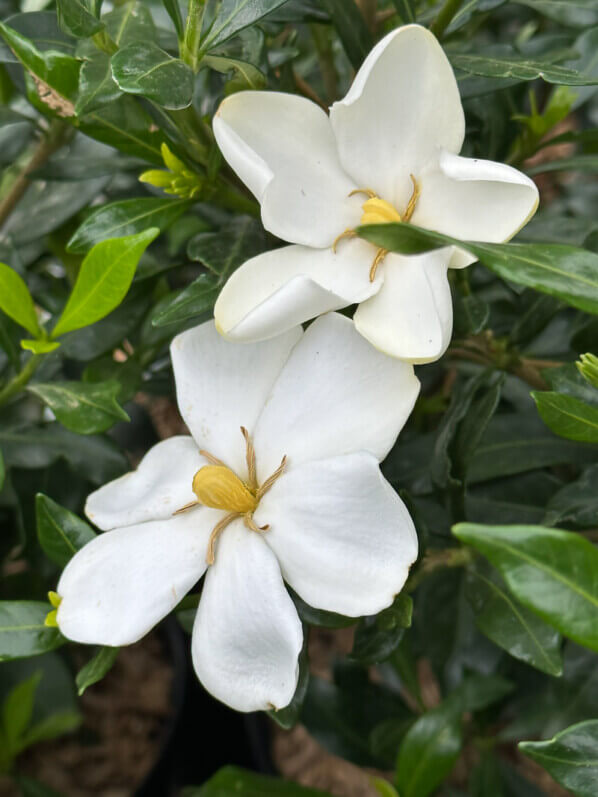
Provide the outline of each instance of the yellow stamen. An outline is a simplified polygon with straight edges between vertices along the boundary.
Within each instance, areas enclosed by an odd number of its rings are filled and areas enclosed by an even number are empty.
[[[248,469],[248,481],[250,486],[254,491],[257,487],[256,456],[252,441],[248,431],[244,426],[241,426],[241,432],[245,440],[246,446],[246,461]]]
[[[376,273],[379,266],[381,264],[389,251],[383,248],[379,248],[377,252],[370,268],[369,277],[370,282],[373,282],[376,276]]]
[[[58,609],[62,601],[62,597],[58,593],[50,590],[47,594],[48,595],[48,599],[50,603],[54,609]]]
[[[206,506],[243,514],[254,511],[258,502],[255,496],[246,485],[232,470],[222,465],[208,465],[200,469],[194,476],[192,488],[200,503]]]
[[[413,185],[413,190],[405,212],[403,222],[409,222],[412,216],[417,204],[421,189],[416,179],[413,174],[409,174]]]
[[[284,455],[279,466],[264,482],[259,488],[256,493],[256,497],[258,501],[262,498],[265,493],[267,493],[275,482],[282,474],[286,465],[287,459],[286,455]]]
[[[232,512],[226,516],[214,526],[209,539],[208,544],[206,558],[206,563],[210,566],[214,564],[215,558],[215,544],[219,536],[230,523],[238,517],[238,513]]]
[[[349,238],[354,237],[358,234],[354,231],[356,230],[348,229],[337,236],[332,245],[332,250],[336,255],[337,247],[338,243],[344,238]]]

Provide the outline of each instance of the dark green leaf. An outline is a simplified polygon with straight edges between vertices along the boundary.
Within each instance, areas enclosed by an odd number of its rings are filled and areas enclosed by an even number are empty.
[[[122,92],[114,80],[112,74],[110,62],[110,57],[106,54],[99,52],[83,62],[79,77],[79,87],[78,96],[75,106],[75,112],[77,116],[87,114],[107,104],[113,102],[120,97]]]
[[[214,775],[201,787],[188,787],[182,791],[181,797],[231,797],[235,795],[242,797],[331,797],[330,793],[304,787],[292,782],[269,776],[259,774],[233,766],[228,766],[221,769]]]
[[[54,739],[75,730],[81,723],[81,716],[77,711],[69,710],[65,710],[49,715],[29,729],[29,730],[23,743],[28,747],[39,742]]]
[[[476,242],[465,242],[434,232],[418,228],[411,224],[390,223],[359,228],[359,235],[387,249],[405,254],[413,254],[450,245],[456,245],[466,249],[476,256],[484,265],[502,278],[557,297],[571,305],[589,313],[598,314],[598,255],[576,247],[554,244],[491,244]]]
[[[32,716],[36,691],[43,673],[37,671],[14,687],[9,693],[2,704],[1,717],[5,738],[11,757],[17,754],[22,749],[21,742]]]
[[[184,35],[184,25],[178,0],[162,0],[164,6],[173,23],[179,40],[182,40]]]
[[[551,63],[546,63],[526,58],[522,56],[486,56],[474,54],[456,54],[451,56],[451,62],[454,67],[470,74],[492,78],[508,78],[526,81],[542,78],[545,82],[563,85],[577,85],[582,86],[598,84],[598,78],[591,75],[585,75],[566,67]]]
[[[587,404],[573,397],[550,391],[534,391],[532,395],[536,403],[540,415],[546,424],[557,434],[568,439],[589,443],[598,443],[598,408]]]
[[[129,0],[102,17],[106,27],[106,31],[118,46],[122,47],[134,41],[148,42],[155,40],[156,31],[151,12],[148,6],[141,0]]]
[[[588,154],[590,155],[579,155],[540,163],[526,170],[528,174],[533,175],[541,173],[556,171],[581,171],[585,173],[592,173],[598,171],[598,155]]]
[[[214,54],[203,56],[201,65],[225,74],[234,71],[237,76],[237,80],[233,83],[226,84],[228,90],[250,89],[257,90],[264,88],[267,82],[267,78],[259,68],[247,61]]]
[[[454,310],[454,315],[455,335],[477,334],[485,327],[488,321],[490,310],[489,304],[474,294],[463,296],[459,294],[455,297]]]
[[[567,728],[548,741],[530,742],[526,741],[519,744],[519,749],[547,770],[553,778],[578,797],[595,797],[598,780],[598,720],[590,720]]]
[[[357,625],[351,657],[365,665],[375,664],[384,661],[396,650],[403,636],[404,632],[411,624],[413,605],[411,597],[406,593],[399,593],[392,605],[377,615],[363,618]]]
[[[562,661],[560,651],[560,634],[529,610],[519,604],[506,590],[498,575],[489,569],[476,566],[467,573],[466,593],[475,614],[476,625],[490,639],[513,656],[550,675],[557,676],[562,675]]]
[[[397,768],[396,783],[401,797],[426,797],[434,791],[451,772],[460,752],[462,743],[462,735],[460,713],[449,705],[443,705],[427,712],[414,723],[407,733],[400,747]]]
[[[88,687],[103,679],[114,663],[119,652],[119,647],[113,647],[103,646],[98,651],[81,669],[77,674],[76,679],[76,683],[79,696],[83,694]]]
[[[0,309],[15,321],[36,337],[42,335],[32,298],[26,284],[16,271],[7,265],[0,263]]]
[[[261,253],[266,249],[266,240],[262,226],[252,218],[242,217],[217,232],[202,232],[192,238],[188,245],[187,254],[190,259],[201,263],[218,277],[219,283],[223,284],[233,271],[244,262],[252,257]]]
[[[107,239],[144,234],[150,227],[162,231],[178,218],[190,205],[190,200],[160,198],[137,198],[114,202],[100,207],[91,213],[67,243],[68,252],[84,253],[96,244]]]
[[[598,651],[598,625],[596,621],[598,605],[598,550],[587,540],[577,534],[538,526],[491,526],[463,523],[453,527],[453,533],[463,542],[472,546],[486,557],[500,572],[515,597],[564,634],[577,642]]]
[[[214,49],[245,28],[250,26],[275,9],[284,4],[287,0],[221,0],[216,16],[209,23],[209,29],[203,33],[199,53],[199,59],[210,50]]]
[[[203,274],[179,293],[166,307],[160,310],[152,320],[153,326],[160,327],[188,320],[188,319],[202,316],[203,314],[212,310],[220,289],[217,280],[210,275]]]
[[[542,375],[551,387],[553,391],[573,397],[585,403],[598,407],[598,390],[586,380],[577,368],[575,363],[567,363],[563,365],[544,369]]]
[[[475,673],[466,677],[460,685],[450,693],[445,703],[453,707],[456,713],[463,712],[473,712],[480,711],[501,700],[516,688],[513,683],[498,675],[486,675]]]
[[[96,33],[104,28],[104,24],[91,13],[84,0],[57,0],[57,7],[58,19],[60,26],[66,33],[76,37],[80,37],[84,38],[92,36]]]
[[[341,628],[356,624],[357,619],[348,617],[332,612],[316,609],[310,606],[301,599],[296,593],[292,592],[292,596],[299,615],[302,621],[308,625],[327,628]]]
[[[412,0],[393,0],[393,3],[403,23],[406,24],[415,22],[416,18],[413,6]]]
[[[16,776],[16,781],[21,791],[22,797],[63,797],[65,796],[42,783],[27,776],[20,774]]]
[[[117,381],[91,383],[75,382],[55,382],[43,384],[37,383],[29,386],[28,390],[38,396],[52,411],[59,422],[69,429],[80,434],[95,434],[106,430],[120,420],[129,421],[129,417],[116,400],[121,387]]]
[[[145,159],[150,162],[162,166],[163,164],[160,147],[165,140],[163,132],[156,129],[152,119],[134,98],[129,96],[121,96],[118,100],[107,103],[86,115],[79,123],[79,129],[87,135],[112,146],[124,153]],[[132,5],[128,2],[122,9]]]
[[[126,45],[111,57],[112,75],[119,88],[126,93],[144,96],[162,107],[173,110],[177,110],[188,107],[192,102],[194,79],[193,72],[181,59],[174,58],[151,41],[136,41]]]
[[[44,624],[45,619],[52,606],[48,603],[33,601],[0,601],[0,661],[26,657],[42,654],[59,646],[65,641],[57,628],[49,627]]]
[[[150,227],[140,234],[105,240],[93,246],[84,259],[71,295],[52,333],[54,337],[91,324],[107,315],[122,302],[131,284],[138,261],[147,247],[159,234],[159,229]]]
[[[595,0],[513,0],[528,7],[547,17],[563,24],[578,27],[584,27],[598,24],[598,11]]]
[[[354,69],[358,69],[369,53],[372,48],[372,39],[363,16],[353,0],[321,0],[322,7],[329,13],[332,22],[337,31],[347,55]]]
[[[550,499],[546,507],[546,515],[543,521],[548,525],[557,525],[565,523],[573,523],[578,526],[590,528],[595,525],[598,514],[598,492],[596,488],[598,481],[598,464],[586,469],[578,480],[565,486]]]
[[[96,534],[86,522],[42,493],[37,493],[36,498],[36,515],[38,539],[42,548],[48,557],[59,566],[64,567],[76,552],[86,544],[95,538]]]

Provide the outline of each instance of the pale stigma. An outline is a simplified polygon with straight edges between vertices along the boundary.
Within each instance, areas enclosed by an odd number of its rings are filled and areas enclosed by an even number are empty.
[[[244,483],[234,472],[224,465],[208,465],[201,468],[194,476],[192,486],[193,491],[202,505],[217,509],[243,514],[253,512],[257,506],[257,499]]]

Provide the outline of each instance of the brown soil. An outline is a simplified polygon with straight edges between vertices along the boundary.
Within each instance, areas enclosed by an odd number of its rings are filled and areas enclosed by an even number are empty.
[[[79,701],[84,720],[76,733],[54,741],[40,744],[23,754],[18,763],[18,771],[36,779],[67,797],[130,797],[151,769],[158,756],[166,723],[171,710],[170,700],[174,669],[167,658],[160,638],[154,632],[135,645],[122,649],[112,669],[102,681],[88,688]]]

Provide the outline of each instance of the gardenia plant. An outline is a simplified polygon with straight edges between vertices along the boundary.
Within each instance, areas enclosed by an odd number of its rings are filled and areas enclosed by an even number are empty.
[[[242,346],[224,341],[211,321],[175,337],[171,349],[179,408],[192,436],[171,437],[150,449],[136,471],[111,482],[88,496],[85,513],[104,532],[85,546],[68,563],[52,598],[57,607],[55,620],[65,637],[79,642],[121,646],[137,641],[174,608],[207,570],[192,637],[193,662],[199,679],[213,695],[237,710],[279,709],[291,702],[297,683],[299,654],[303,644],[302,626],[283,579],[311,606],[353,617],[375,614],[392,604],[418,554],[414,525],[401,499],[382,476],[377,463],[386,456],[413,407],[420,386],[411,366],[380,354],[355,332],[351,321],[332,313],[317,320],[303,335],[300,326],[269,341]]]
[[[417,364],[437,360],[445,351],[452,333],[452,304],[446,268],[462,268],[476,259],[461,249],[450,247],[415,256],[400,256],[355,238],[358,225],[405,221],[464,240],[507,242],[533,216],[538,204],[538,190],[531,179],[508,165],[458,156],[464,142],[465,122],[457,83],[445,53],[432,33],[419,25],[408,25],[392,31],[377,44],[364,61],[344,99],[333,104],[329,117],[316,103],[296,95],[273,92],[240,91],[223,101],[213,123],[214,133],[225,159],[261,203],[261,218],[266,229],[292,245],[252,257],[230,277],[215,305],[217,327],[229,340],[254,341],[276,335],[323,312],[358,303],[353,322],[360,333],[382,352]]]

